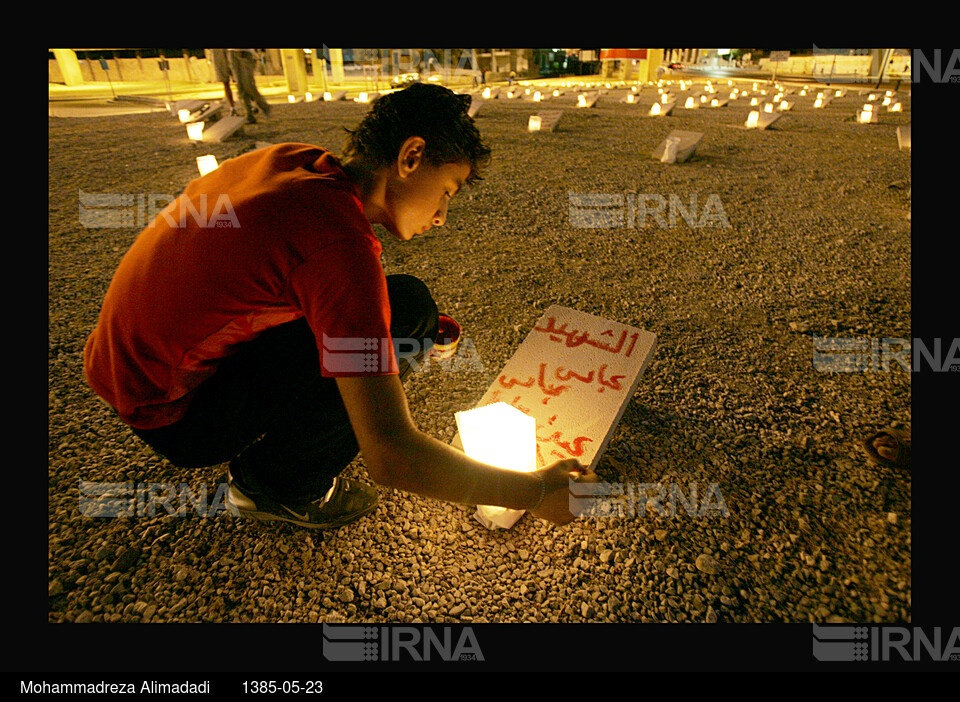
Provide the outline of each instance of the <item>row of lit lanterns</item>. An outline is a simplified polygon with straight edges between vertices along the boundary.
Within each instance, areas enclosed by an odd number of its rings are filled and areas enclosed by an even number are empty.
[[[780,91],[774,95],[773,100],[762,105],[764,112],[791,110],[792,104],[786,101],[780,85],[776,85]],[[219,167],[214,155],[197,156],[197,164],[201,177]],[[857,114],[857,121],[861,123],[877,122],[877,113],[868,101]],[[669,104],[671,96],[659,87],[660,100],[651,107],[650,114],[655,116],[663,114],[664,105]],[[186,123],[188,137],[194,141],[201,141],[205,122]],[[888,107],[888,111],[902,111],[901,102],[892,102],[894,91],[886,91],[881,104]],[[759,125],[760,111],[750,111],[745,126],[752,128]],[[720,98],[710,98],[701,94],[699,103],[717,107],[723,104]],[[533,115],[528,125],[529,131],[539,131],[541,127],[541,117]],[[816,97],[814,107],[823,107],[829,99],[822,90]],[[729,95],[729,99],[748,97],[749,93],[735,88]],[[192,114],[189,110],[183,109],[177,113],[181,122],[187,122]],[[692,109],[699,105],[691,95],[685,102],[685,108]],[[370,102],[369,93],[361,92],[355,100],[362,103]],[[578,107],[587,107],[587,96],[581,92],[578,96]],[[636,86],[631,86],[632,91],[625,100],[631,104],[637,90]],[[533,91],[532,100],[538,102],[542,100],[542,91]],[[717,91],[708,80],[705,87],[706,92],[713,94]],[[488,86],[482,93],[484,98],[491,98],[491,90]],[[680,81],[681,90],[685,90],[693,83]],[[759,106],[759,99],[755,95],[750,102],[751,106]],[[837,89],[832,97],[842,97],[846,91]],[[333,99],[331,93],[325,92],[322,99],[329,101]],[[808,87],[804,86],[798,94],[804,97],[807,93]],[[312,94],[308,92],[303,96],[307,102],[313,99]],[[880,97],[871,93],[867,99],[872,102]],[[553,96],[558,97],[563,94],[559,89],[554,89]],[[287,101],[295,102],[296,98],[290,94]],[[525,94],[530,95],[532,89],[526,88]],[[756,91],[759,84],[753,83],[753,87]],[[766,95],[766,90],[760,90],[761,95]],[[666,85],[672,85],[672,81],[666,81]],[[660,80],[659,85],[665,84]],[[727,81],[732,86],[733,82]]]

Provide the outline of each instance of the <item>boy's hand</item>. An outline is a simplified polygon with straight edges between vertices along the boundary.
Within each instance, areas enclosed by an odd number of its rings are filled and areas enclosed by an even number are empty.
[[[575,459],[563,459],[539,471],[546,481],[546,494],[539,508],[529,511],[533,516],[546,520],[558,525],[567,524],[578,516],[570,513],[569,490],[569,483],[571,479],[581,482],[598,482],[599,478],[596,473],[581,464]]]

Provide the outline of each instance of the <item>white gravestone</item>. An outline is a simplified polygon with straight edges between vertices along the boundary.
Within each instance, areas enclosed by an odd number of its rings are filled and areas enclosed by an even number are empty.
[[[897,129],[898,146],[900,150],[911,150],[911,125],[900,125]]]
[[[224,101],[217,101],[206,104],[200,109],[191,113],[189,117],[186,121],[189,123],[201,121],[212,121],[220,118],[220,111],[228,104]]]
[[[203,109],[208,103],[208,101],[197,99],[186,99],[173,102],[168,104],[169,111],[175,116],[178,116],[182,110],[191,115]]]
[[[675,101],[670,101],[665,103],[654,103],[651,107],[649,115],[655,117],[660,117],[669,115],[676,103]]]
[[[782,113],[772,113],[754,110],[750,112],[744,126],[749,129],[756,128],[763,130],[768,128],[782,117]]]
[[[245,122],[244,118],[237,116],[228,116],[217,121],[209,128],[204,128],[202,136],[202,141],[207,142],[219,143],[229,138],[237,132],[241,130]]]
[[[662,161],[667,150],[671,140],[678,140],[675,159],[666,161],[672,163],[683,163],[692,156],[703,137],[703,133],[681,130],[672,130],[665,140],[661,143],[653,153],[653,157]]]
[[[530,116],[528,120],[528,132],[548,131],[551,132],[555,130],[563,111],[544,111],[538,114]]]
[[[600,95],[600,91],[589,91],[584,93],[579,94],[577,100],[577,107],[582,108],[592,108],[597,102]]]
[[[543,468],[561,459],[574,458],[592,470],[597,466],[655,351],[656,335],[647,331],[561,306],[552,306],[546,310],[476,406],[480,407],[503,401],[536,420],[536,468]],[[475,518],[489,528],[510,528],[524,512],[500,507],[479,506]],[[463,447],[458,433],[452,445]]]

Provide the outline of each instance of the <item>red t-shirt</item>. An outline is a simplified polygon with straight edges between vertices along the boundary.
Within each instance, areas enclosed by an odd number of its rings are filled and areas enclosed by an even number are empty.
[[[380,261],[381,245],[364,213],[356,190],[331,152],[305,144],[279,144],[225,161],[219,168],[195,181],[141,233],[123,258],[108,289],[96,327],[85,345],[84,364],[88,383],[131,427],[147,429],[169,425],[184,415],[192,391],[215,371],[218,360],[270,327],[304,317],[316,336],[324,376],[398,373],[390,330],[390,312],[386,280]]]

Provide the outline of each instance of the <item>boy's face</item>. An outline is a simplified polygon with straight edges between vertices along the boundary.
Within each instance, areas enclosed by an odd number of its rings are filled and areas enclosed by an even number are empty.
[[[387,220],[383,224],[393,236],[403,241],[407,241],[435,226],[442,226],[446,220],[448,202],[460,189],[470,174],[471,169],[469,163],[452,163],[435,166],[420,158],[401,163],[388,181],[386,191]]]

